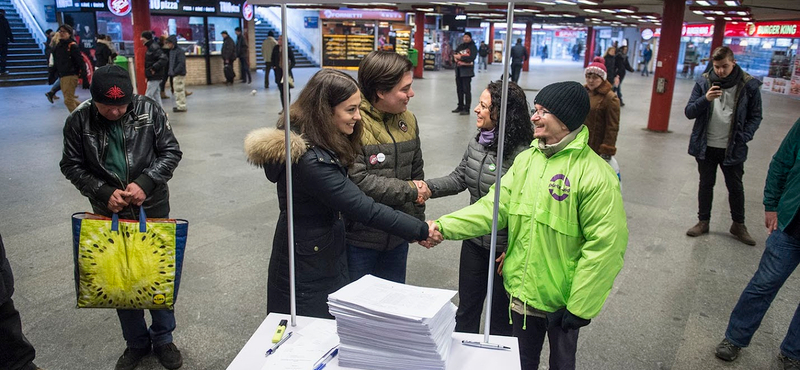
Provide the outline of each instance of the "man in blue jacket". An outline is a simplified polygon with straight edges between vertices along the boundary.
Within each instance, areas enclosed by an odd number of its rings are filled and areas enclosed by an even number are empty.
[[[730,362],[736,359],[742,347],[748,346],[752,337],[779,290],[800,262],[800,163],[797,159],[800,154],[800,118],[788,133],[771,161],[764,190],[765,224],[770,233],[757,271],[741,295],[730,317],[724,340],[716,348],[716,357]],[[797,310],[792,320],[785,338],[781,345],[779,358],[784,369],[800,369],[800,310]]]
[[[703,74],[703,78],[695,84],[691,97],[685,109],[686,118],[695,119],[689,145],[688,153],[696,158],[700,179],[698,195],[699,210],[698,215],[699,222],[687,231],[687,235],[693,237],[708,233],[713,199],[713,192],[718,166],[722,169],[729,195],[732,223],[730,231],[738,240],[748,245],[756,244],[745,226],[744,193],[742,178],[748,150],[747,143],[752,139],[762,120],[762,102],[760,92],[761,82],[742,70],[736,63],[732,50],[725,46],[716,48],[712,54],[713,70]]]

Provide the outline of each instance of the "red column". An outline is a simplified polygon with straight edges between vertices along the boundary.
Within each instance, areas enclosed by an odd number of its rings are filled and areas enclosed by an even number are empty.
[[[531,48],[532,28],[532,21],[531,23],[530,21],[526,23],[526,27],[524,45],[527,51],[529,57],[530,55]],[[526,72],[529,71],[529,61],[523,64],[523,68],[522,70]],[[516,42],[514,41],[512,40],[512,42]]]
[[[489,54],[487,60],[487,64],[492,64],[493,60],[494,52],[494,42],[495,24],[494,22],[490,22],[489,35],[489,42],[488,40],[489,48]]]
[[[135,70],[137,91],[139,95],[144,95],[146,88],[146,83],[144,67],[144,62],[146,49],[140,40],[140,36],[142,32],[151,30],[149,1],[131,1],[131,13],[134,36],[133,45],[134,43]]]
[[[662,29],[654,74],[654,81],[647,129],[659,132],[667,132],[669,123],[670,111],[674,89],[674,85],[684,16],[685,0],[665,0],[662,16]],[[657,92],[659,83],[663,79],[664,89],[662,93]]]
[[[711,48],[711,54],[718,47],[723,45],[724,34],[726,22],[722,17],[716,17],[714,23],[714,32],[712,37]],[[709,60],[711,56],[709,53]]]
[[[425,13],[421,11],[417,11],[415,14],[415,31],[414,35],[415,47],[418,53],[417,65],[414,70],[413,75],[414,78],[423,78],[424,64],[424,40],[425,18]]]
[[[585,49],[584,68],[588,67],[588,66],[592,61],[594,56],[595,42],[595,31],[593,27],[588,27],[587,32],[587,38],[585,44]]]

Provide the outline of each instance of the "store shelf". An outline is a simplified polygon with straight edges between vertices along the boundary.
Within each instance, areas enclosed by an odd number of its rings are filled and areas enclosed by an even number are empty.
[[[370,35],[323,35],[323,66],[346,67],[353,67],[358,65],[362,59],[374,49],[374,36]]]

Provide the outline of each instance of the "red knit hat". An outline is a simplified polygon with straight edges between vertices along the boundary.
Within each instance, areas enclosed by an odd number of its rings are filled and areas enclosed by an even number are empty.
[[[600,56],[594,58],[593,62],[585,69],[585,75],[590,73],[598,75],[605,80],[607,77],[607,70],[605,64],[605,60]]]

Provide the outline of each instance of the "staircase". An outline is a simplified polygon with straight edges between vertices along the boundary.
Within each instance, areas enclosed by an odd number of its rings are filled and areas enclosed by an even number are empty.
[[[261,20],[260,24],[255,25],[255,26],[257,61],[256,66],[259,68],[265,68],[265,63],[261,51],[261,46],[269,31],[273,31],[276,41],[279,34],[278,29],[276,28],[266,20]],[[289,46],[292,50],[294,54],[296,63],[294,68],[305,68],[318,67],[318,65],[311,61],[306,54],[302,52],[296,47],[294,43],[290,41]]]
[[[0,8],[4,9],[14,37],[14,42],[9,44],[7,67],[8,75],[0,75],[0,87],[26,85],[40,85],[47,84],[48,74],[48,61],[46,60],[43,52],[25,26],[22,19],[13,5],[10,0],[0,0]]]

